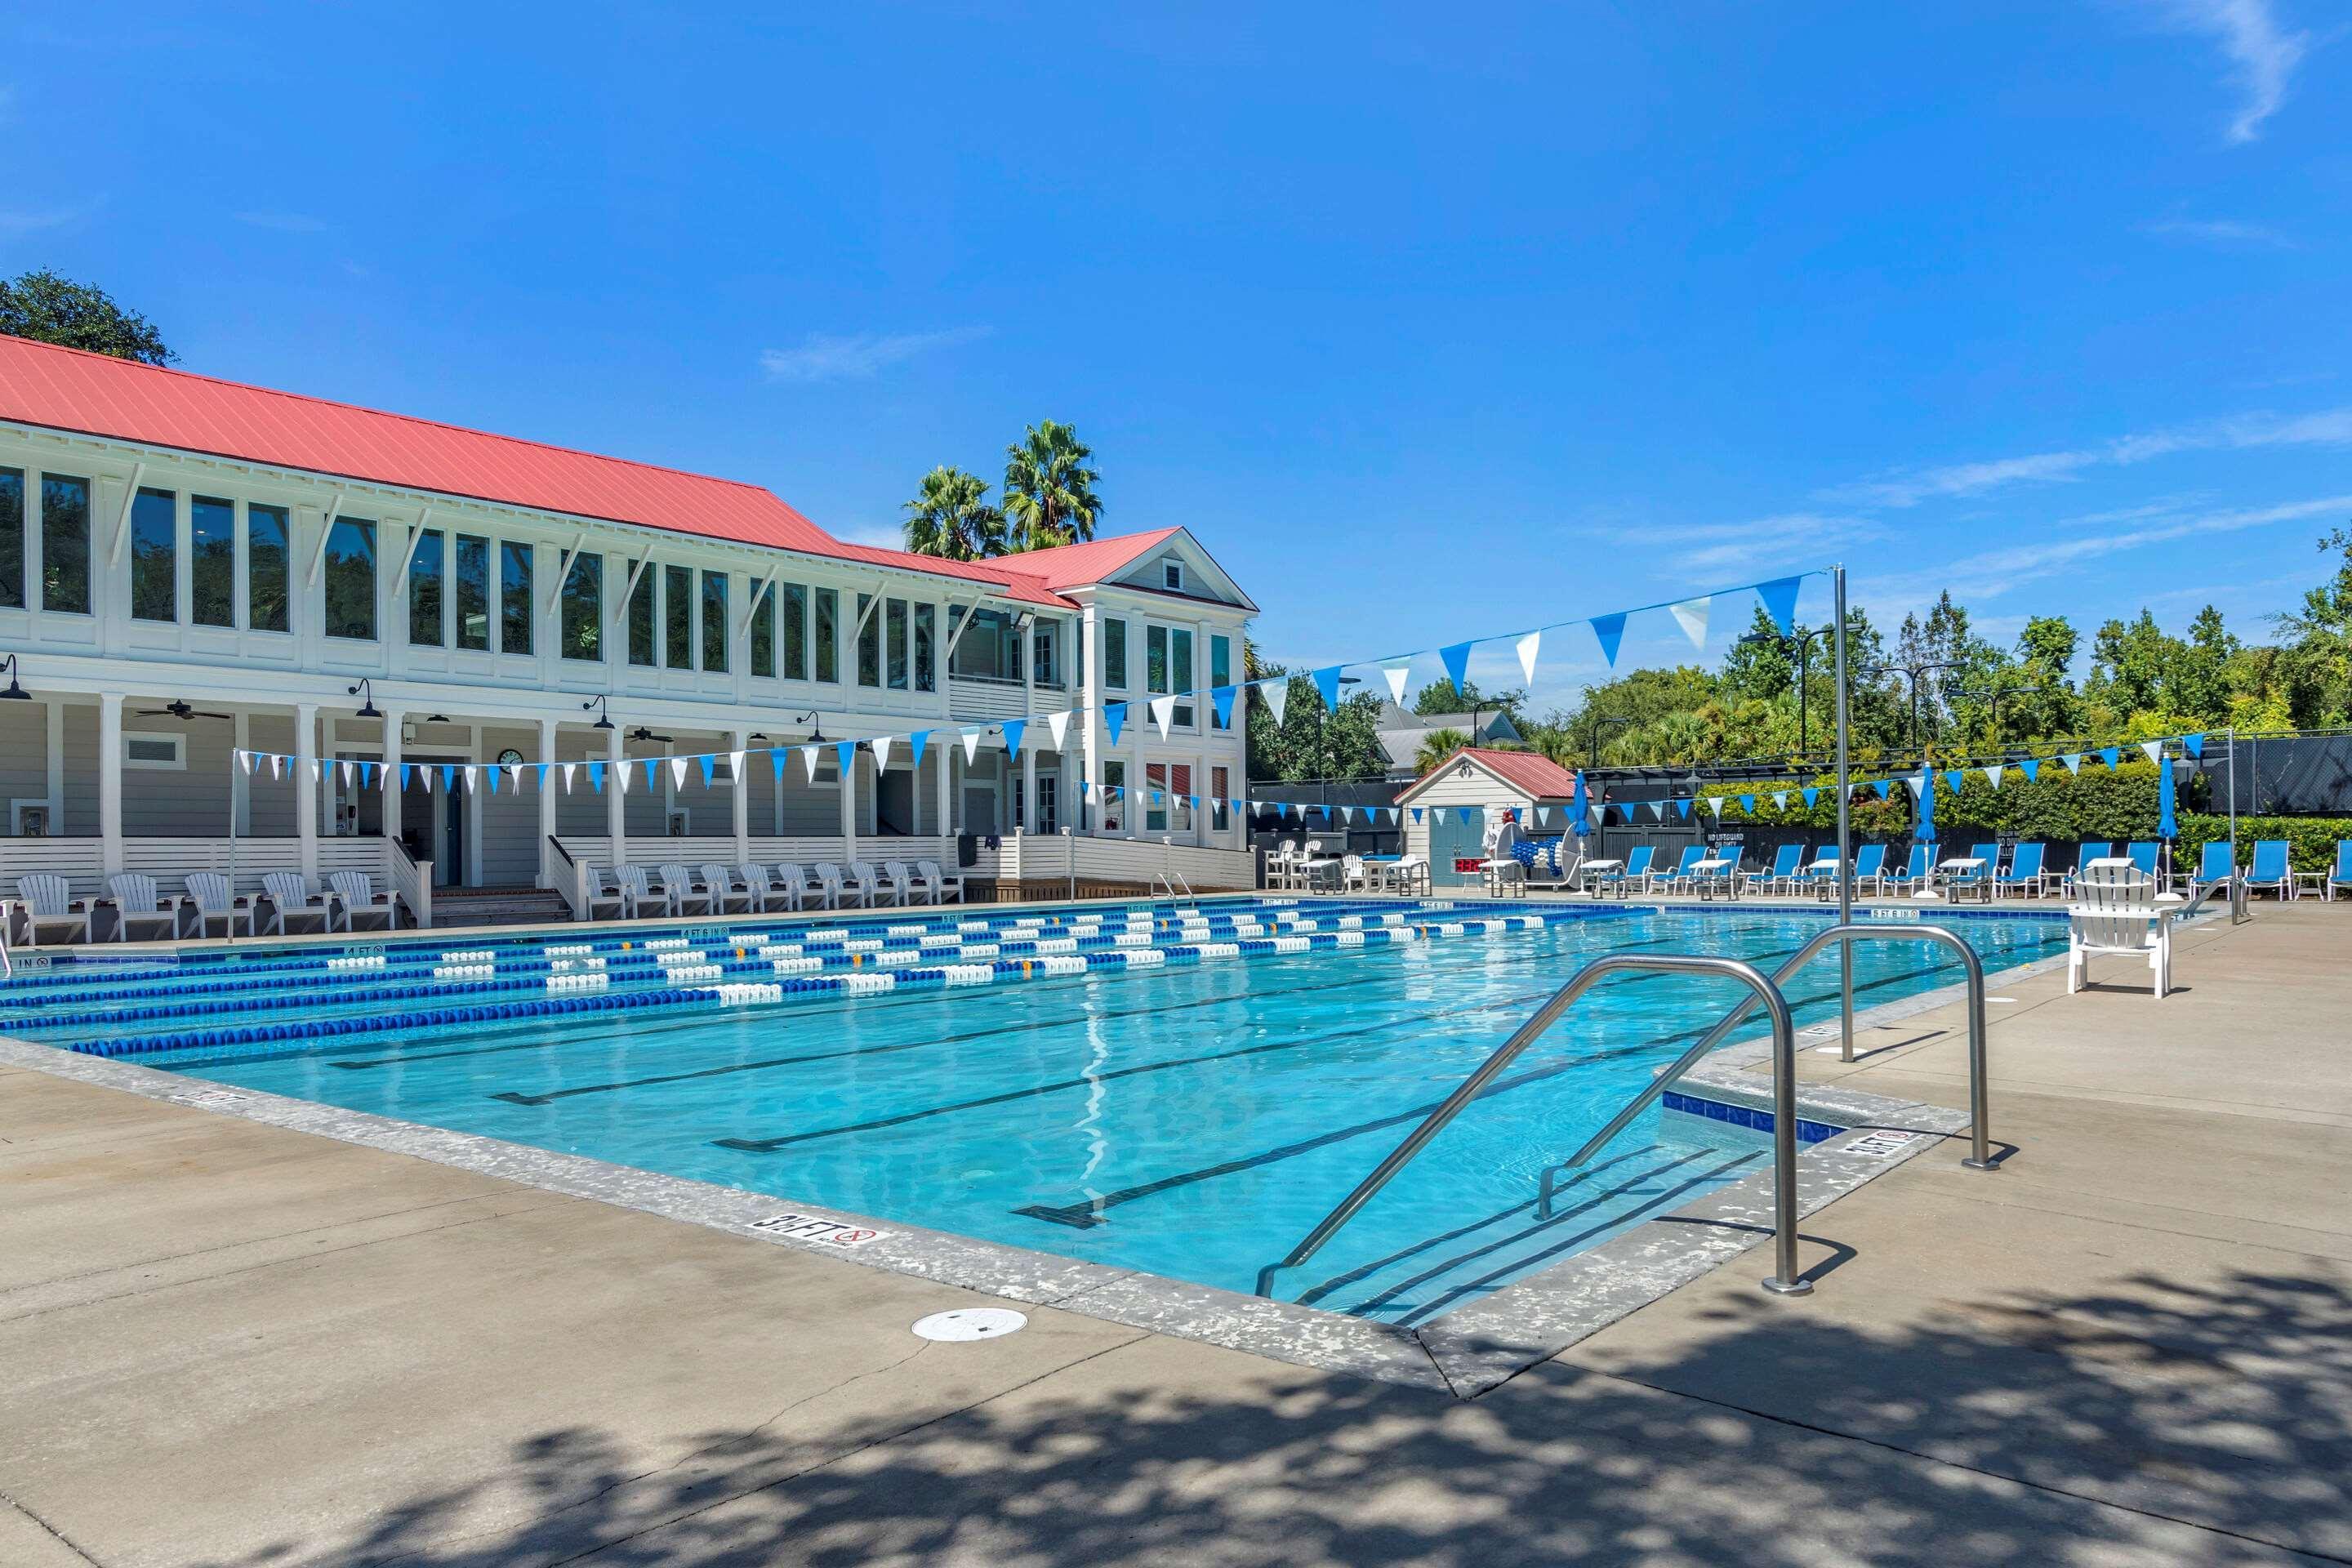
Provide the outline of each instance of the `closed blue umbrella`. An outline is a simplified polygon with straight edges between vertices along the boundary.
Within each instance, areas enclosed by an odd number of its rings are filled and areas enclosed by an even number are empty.
[[[2159,838],[2168,842],[2176,838],[2178,835],[2176,814],[2174,771],[2169,760],[2159,757],[2158,801],[2159,814],[2158,831]]]
[[[1589,800],[1583,771],[1580,770],[1575,773],[1571,805],[1573,832],[1580,837],[1589,836],[1592,829],[1589,817]]]
[[[1933,812],[1935,777],[1932,770],[1922,770],[1917,795],[1917,818],[1915,837],[1918,842],[1934,843],[1937,838]]]

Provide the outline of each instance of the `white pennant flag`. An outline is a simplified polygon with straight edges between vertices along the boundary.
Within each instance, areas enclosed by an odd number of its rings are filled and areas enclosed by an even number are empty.
[[[1999,789],[2006,771],[2006,766],[2002,764],[1987,765],[1983,770],[1994,788]]]
[[[623,795],[626,795],[631,789],[630,775],[635,771],[629,761],[624,760],[611,764],[608,771],[614,775],[616,785]]]
[[[1391,693],[1392,700],[1402,706],[1406,686],[1410,671],[1410,660],[1402,660],[1382,666],[1382,670]]]
[[[1525,681],[1532,685],[1541,638],[1540,630],[1529,633],[1518,639],[1516,646]]]
[[[436,767],[430,764],[416,764],[417,776],[425,792],[429,795],[433,791],[435,775],[437,771]]]
[[[1696,648],[1705,649],[1711,601],[1711,595],[1669,605],[1671,613]]]
[[[1924,776],[1915,775],[1906,779],[1906,783],[1913,793],[1915,799],[1923,798],[1927,786],[1927,781]]]
[[[1775,792],[1771,797],[1776,809],[1785,808],[1788,797],[1786,792]]]
[[[281,754],[271,754],[270,759],[273,778],[282,782],[285,776],[285,763],[287,759]]]
[[[344,760],[340,763],[342,785],[347,790],[352,786],[353,776],[354,765],[350,760]]]
[[[520,790],[522,775],[522,764],[509,764],[509,790]]]
[[[1343,822],[1352,824],[1357,808],[1350,805],[1342,805],[1341,810]]]
[[[1066,710],[1046,715],[1046,723],[1054,749],[1057,753],[1065,750],[1065,739],[1071,716],[1071,710]]]
[[[478,794],[479,789],[478,777],[478,769],[468,765],[463,771],[467,784],[467,790],[469,795]]]
[[[1168,739],[1175,700],[1173,695],[1152,698],[1150,704],[1150,715],[1162,741]]]
[[[1263,682],[1257,689],[1278,726],[1285,721],[1287,694],[1287,677]]]
[[[564,792],[568,794],[572,791],[577,763],[567,763],[562,764],[561,770]]]
[[[888,756],[896,737],[888,736],[877,736],[870,742],[877,774],[887,769]]]
[[[979,729],[968,728],[960,732],[968,765],[976,762],[976,757],[982,738],[982,732]]]
[[[1551,807],[1548,805],[1539,805],[1536,808],[1535,815],[1536,826],[1542,826],[1548,824]]]
[[[668,759],[668,766],[672,778],[674,789],[682,788],[685,784],[688,762],[687,758],[675,756]]]
[[[1725,797],[1709,797],[1706,804],[1713,814],[1719,821],[1723,814],[1727,804]]]
[[[745,763],[747,753],[745,750],[734,750],[728,752],[731,779],[740,785],[745,778]]]
[[[803,762],[807,782],[812,784],[815,782],[818,766],[818,748],[812,745],[799,748]]]
[[[2141,742],[2141,749],[2151,763],[2160,761],[2164,743],[2161,740]]]

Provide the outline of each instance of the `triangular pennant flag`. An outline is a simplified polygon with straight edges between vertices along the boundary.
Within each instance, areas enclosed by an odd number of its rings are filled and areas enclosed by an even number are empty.
[[[1071,712],[1067,709],[1046,715],[1046,721],[1054,750],[1058,753],[1065,749],[1065,739]]]
[[[1621,613],[1592,617],[1590,623],[1606,663],[1613,668],[1622,642],[1627,616]]]
[[[2162,755],[2164,742],[2160,740],[2142,742],[2140,748],[2150,762],[2160,762]]]
[[[1516,648],[1523,673],[1523,679],[1528,684],[1532,685],[1541,641],[1541,631],[1530,631],[1517,641]]]
[[[604,764],[600,762],[591,761],[586,764],[589,779],[593,792],[599,794],[603,792],[604,778]]]
[[[499,769],[493,765],[487,770],[489,791],[494,795],[499,792]]]
[[[2111,772],[2115,771],[2118,763],[2120,755],[2119,747],[2109,746],[2101,749],[2099,752],[2101,759]]]
[[[2021,762],[2018,765],[2030,783],[2038,782],[2038,775],[2041,763],[2039,760],[2028,759]]]
[[[2005,773],[2005,765],[1998,764],[1987,765],[1984,771],[1992,786],[1999,789]]]
[[[268,757],[273,777],[282,781],[285,776],[285,765],[287,759],[281,754],[273,754]]]
[[[248,777],[252,773],[254,753],[240,749],[236,754],[242,770]]]
[[[1708,797],[1706,803],[1713,816],[1719,821],[1723,815],[1726,805],[1725,797]]]
[[[1343,820],[1351,824],[1353,823],[1356,808],[1351,804],[1341,806]]]
[[[978,750],[982,737],[982,731],[977,728],[964,728],[960,732],[960,737],[966,757],[968,766],[975,763]]]
[[[625,795],[629,793],[632,770],[625,760],[614,763],[614,775],[620,792]]]
[[[362,761],[358,763],[360,786],[363,790],[373,787],[375,781],[374,777],[375,770],[380,764],[367,761]]]
[[[1948,770],[1945,774],[1945,779],[1948,789],[1956,795],[1962,791],[1964,774],[1963,770]]]
[[[2072,773],[2078,774],[2084,758],[2081,753],[2063,754],[2060,759]]]
[[[550,764],[543,763],[536,764],[537,776],[536,784],[541,793],[547,792]]]
[[[1110,747],[1118,746],[1120,735],[1129,714],[1129,704],[1123,700],[1105,705],[1102,713]]]
[[[1885,780],[1878,780],[1872,783],[1871,786],[1880,800],[1884,801],[1889,798],[1891,781]]]
[[[2181,737],[2183,747],[2189,758],[2201,760],[2206,736],[2204,732],[2198,732],[2185,735]]]
[[[1801,582],[1801,577],[1790,577],[1759,584],[1756,590],[1764,607],[1782,637],[1791,636],[1795,611]]]
[[[346,789],[350,788],[353,783],[354,765],[352,761],[344,760],[340,763],[341,783]]]
[[[1152,698],[1149,705],[1151,720],[1164,742],[1168,737],[1176,699],[1172,695]]]
[[[1669,611],[1696,648],[1705,649],[1711,603],[1711,595],[1669,605]]]
[[[1343,667],[1334,665],[1315,670],[1313,677],[1315,686],[1327,710],[1336,713],[1339,700],[1339,686]]]
[[[912,732],[909,737],[910,754],[909,759],[909,768],[919,768],[924,755],[929,736],[930,731],[927,730]]]
[[[659,782],[659,771],[661,759],[655,757],[643,758],[646,787],[650,789],[657,786]]]
[[[1914,795],[1916,799],[1923,796],[1928,785],[1932,775],[1923,772],[1923,773],[1907,777],[1904,781]]]
[[[1686,820],[1690,818],[1692,811],[1692,801],[1687,798],[1681,798],[1675,801],[1678,815],[1682,819]]]
[[[1754,815],[1755,809],[1756,796],[1752,794],[1744,794],[1738,797],[1744,813],[1750,816]]]
[[[568,763],[562,764],[562,775],[564,791],[568,794],[572,792],[574,786],[575,772],[578,764]]]
[[[877,736],[870,742],[877,773],[887,770],[888,755],[896,737],[885,736]]]
[[[1391,661],[1382,666],[1382,672],[1391,691],[1392,700],[1402,707],[1410,673],[1410,659]]]
[[[672,777],[673,790],[684,787],[688,763],[687,758],[675,756],[668,759],[669,771]],[[707,756],[700,759],[706,770],[706,783],[708,780],[708,773],[710,759]]]
[[[1413,823],[1418,826],[1422,821],[1424,812],[1424,807],[1416,806],[1410,808]]]
[[[1801,790],[1801,796],[1805,805],[1809,808],[1813,807],[1818,802],[1820,792],[1818,787],[1808,786]]]
[[[1027,720],[1006,720],[1001,726],[1009,759],[1017,760],[1027,724]]]
[[[807,745],[800,748],[803,762],[807,782],[814,784],[815,780],[819,763],[819,749],[814,745]]]
[[[1773,793],[1772,798],[1775,809],[1785,809],[1788,796],[1786,791]]]
[[[1217,728],[1229,729],[1232,723],[1232,712],[1239,689],[1232,684],[1213,688],[1212,700]]]
[[[772,748],[767,752],[771,758],[772,776],[779,784],[783,775],[785,753],[782,748]]]
[[[408,786],[413,768],[412,764],[404,763],[398,765],[397,774],[399,789],[404,794]]]
[[[851,740],[845,740],[836,742],[837,777],[845,784],[854,780],[856,742]]]
[[[1286,677],[1261,681],[1257,687],[1277,726],[1285,723],[1289,679]]]
[[[454,790],[456,770],[453,764],[441,764],[441,772],[444,790],[445,794]]]
[[[715,754],[701,754],[696,760],[698,764],[705,789],[711,787],[715,775]],[[674,764],[674,770],[679,773],[679,783],[683,783],[683,769]]]
[[[743,750],[734,750],[728,753],[730,780],[740,785],[744,780],[747,752]]]
[[[1465,642],[1440,648],[1439,655],[1449,679],[1454,688],[1457,699],[1466,689],[1466,668],[1472,644]]]

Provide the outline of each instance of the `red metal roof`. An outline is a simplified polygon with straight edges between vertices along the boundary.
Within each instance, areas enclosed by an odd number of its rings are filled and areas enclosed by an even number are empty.
[[[1398,800],[1403,800],[1465,756],[1522,792],[1535,799],[1572,799],[1575,773],[1538,753],[1483,748],[1461,748],[1400,792]]]
[[[986,562],[961,563],[838,541],[763,488],[0,335],[0,419],[298,470],[888,567],[1000,588],[1007,598],[1061,607],[1072,605],[1053,588],[1099,580],[1154,547],[1176,530],[1157,531]]]

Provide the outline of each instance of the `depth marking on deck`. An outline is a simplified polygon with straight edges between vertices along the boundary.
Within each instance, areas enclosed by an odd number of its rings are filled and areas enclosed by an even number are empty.
[[[848,1247],[863,1247],[892,1234],[889,1230],[852,1226],[845,1223],[790,1212],[751,1222],[748,1228],[786,1237]]]

